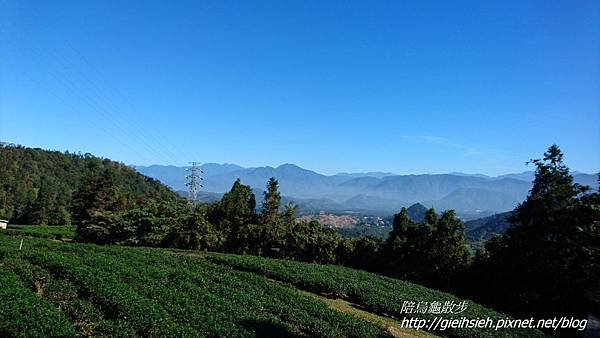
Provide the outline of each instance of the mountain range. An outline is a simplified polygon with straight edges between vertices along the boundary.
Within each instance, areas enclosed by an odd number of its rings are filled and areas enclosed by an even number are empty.
[[[383,172],[353,173],[341,173],[334,175],[325,175],[290,164],[284,164],[277,167],[264,167],[246,168],[233,164],[222,164],[208,163],[200,166],[203,172],[202,196],[213,200],[230,189],[234,181],[239,178],[258,192],[264,190],[267,181],[271,176],[278,179],[281,193],[288,199],[293,200],[301,207],[316,211],[320,210],[337,212],[350,211],[371,212],[381,214],[391,214],[398,211],[401,207],[418,203],[438,209],[455,209],[459,214],[470,215],[474,218],[511,210],[527,196],[534,175],[532,171],[494,177],[478,174],[452,173],[448,174],[399,175]],[[186,167],[152,165],[150,166],[134,166],[140,173],[159,180],[177,191],[185,191]],[[574,178],[576,182],[598,188],[597,175],[574,172]]]

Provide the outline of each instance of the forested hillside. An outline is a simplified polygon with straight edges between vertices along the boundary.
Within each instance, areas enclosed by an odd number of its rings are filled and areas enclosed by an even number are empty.
[[[466,237],[469,242],[477,242],[489,240],[492,236],[504,234],[510,226],[507,218],[514,213],[510,212],[505,212],[503,213],[495,214],[490,216],[465,222],[465,233]]]
[[[75,218],[73,204],[78,192],[83,194],[82,185],[83,179],[95,176],[102,177],[106,183],[114,183],[114,191],[120,208],[124,208],[136,202],[137,198],[176,199],[177,195],[158,181],[140,174],[125,164],[87,154],[79,154],[30,148],[0,142],[0,218],[7,219],[16,224],[71,224]],[[88,185],[88,189],[94,188]]]

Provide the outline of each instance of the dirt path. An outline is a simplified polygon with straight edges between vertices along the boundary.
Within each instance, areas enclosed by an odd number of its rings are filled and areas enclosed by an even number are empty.
[[[394,337],[427,337],[431,338],[436,336],[424,331],[420,331],[412,329],[403,328],[400,322],[388,317],[378,315],[361,309],[349,302],[342,299],[333,299],[305,291],[299,290],[301,293],[320,300],[326,303],[331,308],[337,311],[346,313],[372,323],[385,329]]]

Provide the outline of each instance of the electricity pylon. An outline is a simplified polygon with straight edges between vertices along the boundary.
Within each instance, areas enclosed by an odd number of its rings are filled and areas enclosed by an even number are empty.
[[[195,205],[197,201],[197,192],[199,187],[204,187],[200,182],[204,179],[199,175],[204,173],[202,170],[198,168],[198,163],[194,161],[190,162],[191,167],[185,169],[190,173],[186,177],[187,182],[185,184],[188,188],[188,202],[193,205]]]

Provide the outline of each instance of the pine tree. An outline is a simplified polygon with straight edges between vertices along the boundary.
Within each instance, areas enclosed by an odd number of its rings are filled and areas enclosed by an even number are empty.
[[[289,202],[284,206],[284,210],[282,214],[282,220],[283,224],[287,230],[291,229],[294,227],[296,220],[295,214],[298,206],[291,202]]]
[[[227,239],[226,244],[227,250],[231,251],[239,246],[238,240],[240,237],[239,231],[247,225],[255,222],[257,218],[255,210],[256,206],[255,196],[250,186],[242,184],[239,178],[237,179],[229,192],[225,193],[215,209],[209,214],[209,220],[214,224],[218,225],[218,230],[222,232]]]
[[[281,202],[281,196],[278,190],[278,181],[272,176],[267,183],[267,190],[264,194],[264,198],[263,207],[261,215],[261,224],[273,227],[278,227],[280,224],[280,215],[279,210]]]
[[[595,194],[589,194],[588,188],[573,184],[573,179],[563,161],[563,154],[556,145],[552,145],[544,154],[544,158],[531,161],[536,167],[535,177],[532,188],[526,200],[516,208],[509,220],[513,225],[504,236],[486,245],[487,256],[477,268],[480,282],[489,284],[486,293],[481,297],[488,302],[517,314],[559,315],[584,315],[593,308],[598,306],[598,296],[596,296],[595,305],[590,294],[599,293],[597,278],[590,275],[591,271],[598,272],[598,266],[600,210]]]
[[[404,206],[400,212],[394,215],[393,222],[393,227],[390,233],[388,239],[393,240],[405,236],[406,232],[409,228],[415,226],[411,219],[406,208]]]

